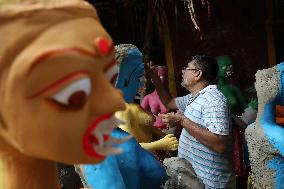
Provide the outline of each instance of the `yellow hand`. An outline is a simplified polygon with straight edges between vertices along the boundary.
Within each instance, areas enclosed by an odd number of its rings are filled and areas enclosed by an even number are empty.
[[[164,150],[168,150],[173,151],[177,150],[178,146],[178,141],[176,137],[172,134],[169,134],[167,135],[163,138],[158,141],[160,144],[161,149]]]

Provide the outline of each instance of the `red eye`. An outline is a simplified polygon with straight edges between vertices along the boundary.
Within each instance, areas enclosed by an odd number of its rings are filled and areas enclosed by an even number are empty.
[[[60,90],[60,91],[50,97],[49,100],[65,109],[77,110],[82,108],[86,103],[91,90],[91,83],[90,78],[83,78],[81,79],[76,81]]]
[[[70,95],[69,99],[67,104],[64,104],[53,99],[48,99],[52,102],[56,104],[61,108],[67,110],[65,109],[74,110],[78,110],[82,108],[86,104],[87,100],[87,94],[83,91],[78,91]]]
[[[69,97],[67,106],[71,108],[72,109],[81,109],[85,104],[87,100],[87,94],[83,91],[78,91],[74,93]]]
[[[112,84],[113,85],[115,85],[116,79],[117,81],[118,73],[117,73],[113,75],[110,81]]]
[[[116,80],[118,75],[119,69],[118,63],[117,65],[116,63],[114,64],[106,70],[106,76],[113,85],[115,85]]]

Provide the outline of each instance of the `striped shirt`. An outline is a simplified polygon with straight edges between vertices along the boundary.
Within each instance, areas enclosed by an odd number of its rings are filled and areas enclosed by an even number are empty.
[[[186,129],[183,129],[179,140],[178,156],[187,159],[191,164],[197,175],[203,182],[208,189],[215,188],[221,189],[222,188],[235,188],[235,179],[231,159],[231,152],[229,152],[222,154],[215,152],[202,144],[187,132]],[[203,127],[207,128],[211,132],[220,135],[229,135],[231,131],[230,123],[230,119],[227,101],[224,95],[218,90],[216,85],[209,85],[197,93],[194,98],[191,94],[181,97],[177,97],[175,101],[178,108],[187,118]]]

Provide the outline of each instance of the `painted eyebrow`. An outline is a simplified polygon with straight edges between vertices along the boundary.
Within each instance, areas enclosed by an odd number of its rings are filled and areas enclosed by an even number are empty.
[[[86,49],[79,47],[67,47],[69,48],[64,48],[54,49],[47,51],[41,54],[34,60],[29,69],[27,73],[27,75],[29,75],[35,67],[47,59],[53,56],[59,55],[71,52],[76,52],[76,53],[84,55],[90,57],[95,58],[96,56],[95,52],[92,52]]]
[[[82,71],[77,71],[69,73],[69,74],[62,78],[56,81],[44,88],[34,94],[30,95],[25,98],[29,99],[32,99],[43,94],[47,92],[56,90],[66,83],[67,82],[76,78],[84,76],[88,76],[91,74],[87,71],[81,70]]]

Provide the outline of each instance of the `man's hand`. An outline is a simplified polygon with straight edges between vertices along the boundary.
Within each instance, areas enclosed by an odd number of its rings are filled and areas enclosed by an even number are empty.
[[[174,100],[169,91],[163,84],[157,73],[156,66],[150,61],[149,63],[145,63],[145,74],[148,80],[149,79],[150,79],[155,87],[155,88],[160,99],[163,104],[167,109],[176,110],[177,108],[177,107]]]
[[[158,77],[157,72],[157,66],[151,61],[149,62],[144,64],[145,73],[146,77],[153,79],[152,78],[154,74],[155,76],[155,73]]]
[[[247,125],[239,116],[232,114],[231,116],[233,120],[236,124],[238,126],[245,129],[247,126]]]
[[[182,120],[184,117],[183,115],[179,113],[175,113],[171,112],[172,113],[162,114],[158,114],[158,116],[162,119],[163,123],[167,124],[169,127],[173,127],[177,125],[180,125]]]

